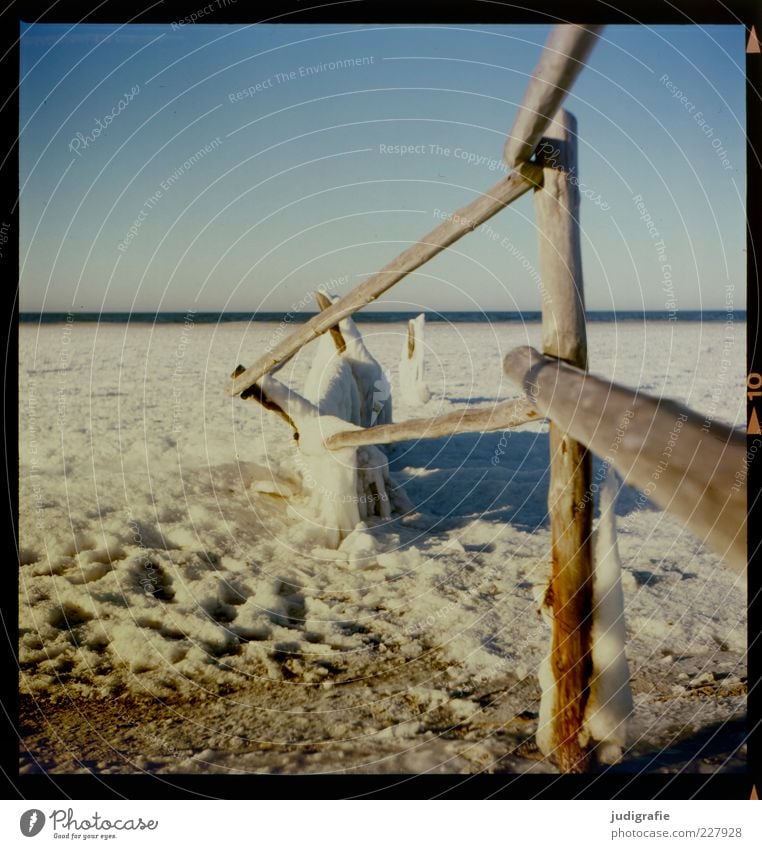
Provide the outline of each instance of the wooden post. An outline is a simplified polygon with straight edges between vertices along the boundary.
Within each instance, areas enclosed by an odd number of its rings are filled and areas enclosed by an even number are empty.
[[[343,354],[346,350],[346,342],[338,325],[329,328],[329,330],[338,353]],[[321,312],[331,306],[331,299],[323,292],[319,291],[315,294],[318,307]]]
[[[592,671],[591,638],[592,612],[592,557],[591,553],[592,501],[587,495],[591,485],[591,458],[586,447],[550,422],[550,473],[549,506],[551,529],[552,573],[547,600],[553,611],[553,630],[550,662],[555,684],[550,736],[551,748],[561,772],[582,773],[593,765],[589,747],[581,745],[580,740]],[[579,223],[579,192],[576,182],[568,178],[577,168],[576,120],[568,111],[558,110],[538,151],[538,163],[544,165],[543,185],[534,193],[539,241],[539,262],[543,288],[542,332],[544,353],[583,369],[587,368],[587,354]]]

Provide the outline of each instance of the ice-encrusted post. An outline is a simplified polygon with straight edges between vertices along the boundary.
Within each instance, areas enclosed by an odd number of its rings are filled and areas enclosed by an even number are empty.
[[[402,396],[406,402],[415,405],[426,404],[430,399],[430,392],[424,378],[424,338],[425,314],[421,313],[414,319],[409,320],[407,337],[401,354],[399,374],[399,381]]]
[[[541,675],[543,708],[536,741],[544,754],[554,757],[562,773],[583,773],[592,766],[593,756],[590,747],[584,744],[584,720],[592,673],[591,631],[592,621],[592,499],[588,497],[591,481],[591,457],[586,448],[551,422],[549,430],[550,454],[549,510],[551,527],[552,571],[546,602],[552,611],[553,632],[550,654]],[[580,245],[579,194],[576,177],[577,161],[576,118],[563,108],[556,113],[537,150],[538,163],[544,168],[543,186],[534,192],[539,240],[539,263],[543,289],[542,330],[544,353],[581,368],[587,369],[587,347]]]

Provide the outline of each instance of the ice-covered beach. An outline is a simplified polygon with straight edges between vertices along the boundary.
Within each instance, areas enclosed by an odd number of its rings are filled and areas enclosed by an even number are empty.
[[[335,550],[299,500],[299,449],[283,421],[257,404],[225,396],[222,385],[237,363],[249,364],[288,329],[274,323],[199,324],[190,313],[186,322],[162,325],[69,322],[20,326],[20,646],[24,771],[295,772],[554,772],[533,746],[539,699],[537,669],[549,642],[549,629],[536,610],[549,570],[547,425],[532,423],[504,433],[474,434],[397,444],[390,452],[391,476],[414,509],[357,530]],[[742,767],[746,686],[746,580],[729,570],[683,526],[626,486],[619,494],[617,512],[634,708],[629,751],[617,769],[709,771]],[[743,423],[745,322],[593,322],[588,326],[591,371],[737,425]],[[429,324],[426,328],[426,378],[432,397],[425,405],[410,404],[396,391],[406,325],[363,323],[364,340],[389,374],[396,421],[489,404],[518,394],[501,373],[502,355],[518,344],[540,345],[540,324]],[[277,375],[301,392],[314,355],[314,342]]]

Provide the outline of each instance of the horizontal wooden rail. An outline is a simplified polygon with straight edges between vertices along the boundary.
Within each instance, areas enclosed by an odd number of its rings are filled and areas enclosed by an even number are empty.
[[[673,401],[654,397],[589,375],[581,370],[540,354],[532,347],[520,347],[509,352],[504,359],[505,374],[535,400],[538,411],[611,464],[626,481],[639,489],[663,509],[679,517],[732,567],[741,573],[746,567],[746,441],[742,434],[718,422],[706,420],[693,411]]]
[[[296,353],[305,345],[327,331],[342,319],[348,317],[374,300],[406,276],[528,191],[542,184],[542,169],[526,162],[466,206],[457,211],[422,239],[404,251],[395,259],[340,299],[313,317],[239,375],[227,382],[226,391],[231,395],[239,395],[263,376]]]
[[[327,438],[324,444],[329,450],[336,450],[341,448],[383,444],[414,439],[434,438],[462,433],[486,432],[513,427],[543,419],[529,399],[522,398],[499,403],[488,409],[469,410],[463,409],[439,416],[423,419],[414,419],[399,423],[382,425],[359,430],[338,432]]]
[[[538,64],[532,75],[504,148],[504,160],[511,169],[530,159],[553,117],[562,104],[570,89],[583,67],[602,30],[603,26],[584,26],[568,24],[554,27],[546,42]]]

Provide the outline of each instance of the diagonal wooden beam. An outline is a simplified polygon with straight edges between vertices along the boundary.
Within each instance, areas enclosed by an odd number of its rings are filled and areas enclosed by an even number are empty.
[[[349,316],[366,306],[409,274],[531,189],[542,184],[542,169],[530,163],[525,163],[473,201],[450,216],[426,236],[404,251],[395,259],[343,297],[310,319],[239,375],[227,382],[226,391],[231,395],[239,395],[266,374],[298,352],[302,347],[336,325],[340,320]]]
[[[255,383],[250,386],[245,392],[241,394],[241,398],[245,400],[254,400],[261,404],[264,408],[274,412],[288,424],[294,432],[296,440],[298,437],[298,430],[294,421],[285,409],[268,395],[259,385]],[[230,377],[234,378],[244,370],[243,365],[238,365]]]
[[[521,162],[528,161],[535,151],[540,140],[582,69],[602,30],[603,26],[585,26],[566,24],[554,27],[547,40],[538,64],[531,77],[507,140],[504,151],[504,160],[509,167],[514,168]]]
[[[462,433],[495,431],[543,420],[531,400],[523,398],[499,403],[488,409],[462,409],[439,416],[377,426],[359,430],[338,432],[327,438],[324,444],[329,450],[366,445],[384,444],[409,440],[435,438]]]

